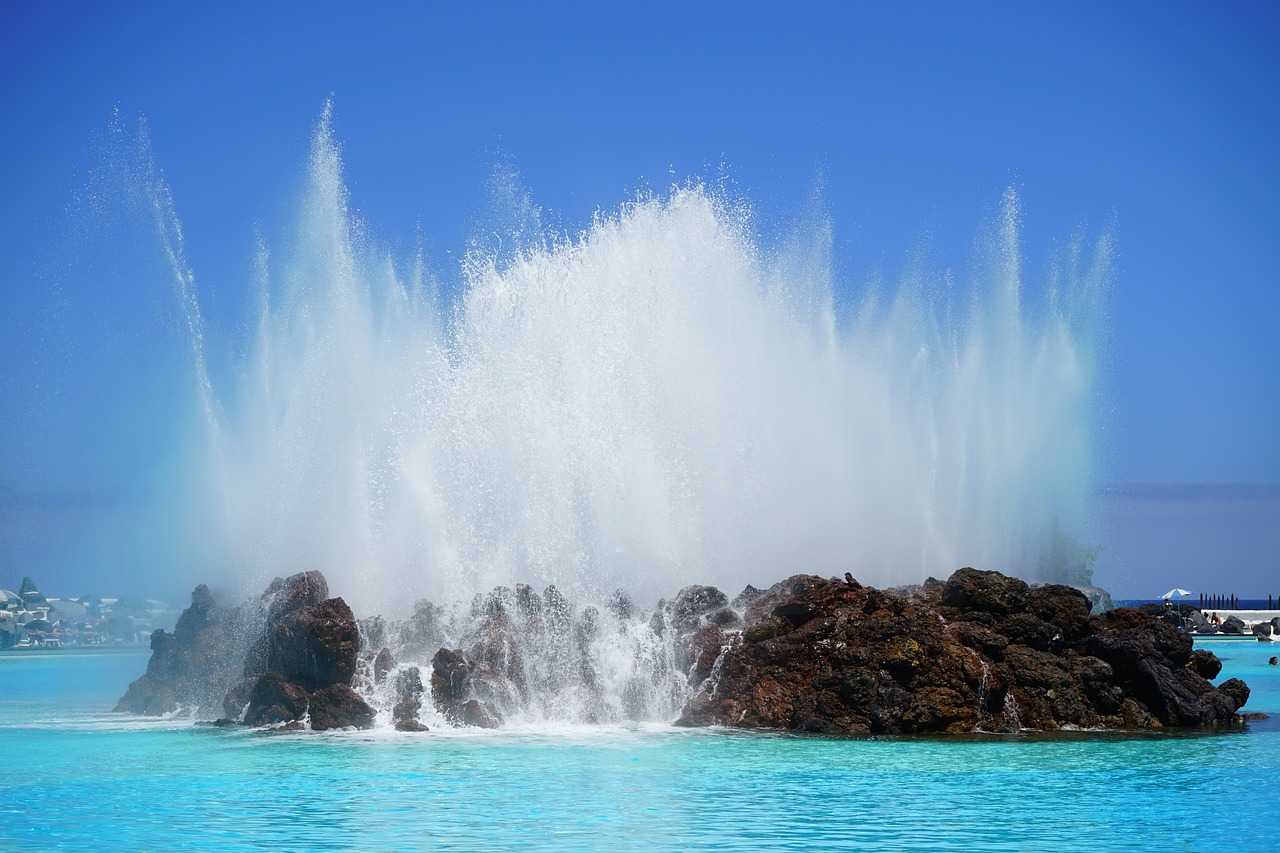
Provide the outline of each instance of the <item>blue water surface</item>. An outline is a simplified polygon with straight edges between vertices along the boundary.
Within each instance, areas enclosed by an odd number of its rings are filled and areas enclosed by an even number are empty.
[[[1280,725],[1274,717],[1239,733],[1210,736],[1038,736],[837,740],[647,726],[482,732],[273,734],[194,727],[189,720],[146,720],[109,713],[116,698],[146,664],[143,652],[0,655],[0,850],[154,850],[838,850],[1269,850],[1280,834]],[[1222,640],[1206,642],[1226,663],[1222,677],[1241,676],[1254,688],[1248,709],[1280,713],[1280,668],[1266,666],[1273,645]]]

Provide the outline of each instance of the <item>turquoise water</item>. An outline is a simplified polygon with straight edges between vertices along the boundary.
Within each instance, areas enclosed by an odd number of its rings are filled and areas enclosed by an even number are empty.
[[[167,850],[511,849],[614,850],[896,849],[901,850],[1141,850],[1264,849],[1280,836],[1280,725],[1273,718],[1236,735],[1143,737],[1092,736],[842,741],[651,727],[487,732],[268,734],[195,728],[187,720],[141,720],[107,713],[123,687],[146,666],[142,652],[98,654],[70,653],[0,655],[0,849]],[[1224,677],[1242,675],[1254,690],[1248,709],[1280,712],[1280,670],[1264,663],[1277,649],[1249,641],[1204,642],[1224,659]]]

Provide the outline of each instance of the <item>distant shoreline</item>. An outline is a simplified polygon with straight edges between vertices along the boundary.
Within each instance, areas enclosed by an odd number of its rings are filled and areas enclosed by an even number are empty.
[[[104,655],[149,652],[148,646],[137,644],[121,646],[88,646],[53,648],[11,648],[0,650],[0,657],[60,656],[78,655]]]

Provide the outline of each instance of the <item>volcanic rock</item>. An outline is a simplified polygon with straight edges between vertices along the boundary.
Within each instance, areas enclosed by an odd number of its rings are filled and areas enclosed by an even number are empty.
[[[971,568],[962,568],[953,574],[944,585],[941,597],[941,604],[963,611],[980,611],[1000,616],[1023,611],[1026,607],[1030,589],[1024,581],[992,571],[983,571]]]
[[[276,673],[267,673],[253,677],[249,692],[249,703],[244,712],[243,723],[249,726],[259,726],[284,723],[305,717],[308,706],[308,695],[303,688],[288,681]]]
[[[1221,662],[1213,652],[1203,649],[1198,649],[1193,651],[1187,666],[1206,679],[1213,679],[1219,674],[1222,668]]]
[[[419,722],[418,718],[420,713],[424,688],[418,667],[412,666],[399,671],[396,678],[397,701],[393,709],[393,720],[396,729],[402,731],[426,731],[427,727]]]
[[[274,620],[268,631],[269,642],[267,670],[279,673],[311,691],[332,685],[349,685],[355,671],[359,640],[359,632],[351,610],[341,598],[330,598],[317,603],[304,605],[288,612]]]
[[[172,634],[162,630],[153,631],[150,642],[152,653],[145,673],[131,684],[116,706],[116,711],[148,715],[162,715],[181,708],[216,713],[228,689],[239,677],[239,662],[244,657],[247,643],[245,638],[257,630],[261,616],[254,607],[225,608],[218,605],[207,586],[199,585],[192,591],[191,604],[180,615]]]
[[[394,659],[389,649],[384,646],[374,658],[373,665],[374,682],[380,684],[384,681],[387,675],[394,666]]]
[[[1230,615],[1223,620],[1221,626],[1222,633],[1226,634],[1239,635],[1245,633],[1245,623],[1240,619],[1234,615]]]
[[[489,703],[475,697],[477,686],[474,676],[478,665],[461,650],[441,648],[433,658],[433,669],[431,681],[433,703],[439,713],[443,714],[453,725],[469,725],[490,728],[499,726],[502,718]]]
[[[728,600],[724,593],[712,586],[690,585],[680,590],[668,606],[669,622],[680,632],[689,632],[695,630],[702,622],[703,617],[728,605]]]
[[[312,730],[319,731],[344,728],[366,729],[372,727],[376,712],[349,686],[344,684],[331,684],[312,693],[309,698],[310,721]]]
[[[261,599],[270,621],[275,622],[290,613],[303,607],[318,604],[329,597],[328,583],[320,571],[311,570],[295,574],[286,578],[275,578],[263,593]]]
[[[962,568],[934,593],[911,589],[903,595],[833,579],[799,574],[775,585],[748,604],[743,634],[724,645],[716,673],[687,703],[678,722],[682,725],[721,725],[844,734],[991,731],[1077,727],[1135,728],[1233,726],[1248,691],[1243,684],[1215,689],[1203,676],[1212,661],[1192,654],[1190,638],[1156,616],[1123,609],[1092,617],[1087,597],[1064,585],[1029,588],[1023,581],[996,573]]]

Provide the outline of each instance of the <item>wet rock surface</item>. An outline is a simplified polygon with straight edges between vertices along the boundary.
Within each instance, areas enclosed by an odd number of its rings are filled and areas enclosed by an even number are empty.
[[[273,581],[263,595],[236,608],[222,608],[199,586],[172,635],[157,631],[148,670],[121,699],[120,709],[160,714],[191,703],[219,724],[322,730],[371,727],[380,711],[401,731],[426,731],[423,708],[432,709],[450,725],[493,728],[524,719],[560,719],[589,723],[664,719],[688,726],[721,725],[842,735],[1109,728],[1222,728],[1238,725],[1249,687],[1235,678],[1213,688],[1222,663],[1209,651],[1192,649],[1186,613],[1165,608],[1097,610],[1088,596],[1072,586],[1029,584],[995,572],[960,569],[949,578],[886,590],[863,586],[855,579],[796,575],[763,590],[748,587],[732,600],[716,587],[692,585],[645,611],[622,589],[604,598],[602,607],[577,605],[555,587],[503,586],[447,608],[422,599],[403,622],[355,618],[343,599],[331,596],[323,574],[308,571]]]
[[[396,703],[393,709],[394,726],[397,730],[415,732],[427,731],[428,727],[420,722],[419,717],[421,710],[424,687],[418,667],[412,666],[398,671],[396,678]]]
[[[310,728],[315,731],[348,728],[366,729],[372,727],[375,716],[374,710],[350,686],[343,684],[332,684],[312,692],[309,697]]]
[[[371,726],[375,711],[351,687],[359,644],[359,631],[349,607],[341,598],[328,598],[328,584],[320,572],[311,571],[275,579],[258,599],[233,608],[219,608],[205,586],[195,588],[191,605],[180,617],[172,635],[159,631],[153,637],[153,652],[147,673],[130,687],[116,709],[148,714],[163,714],[185,705],[207,714],[222,712],[221,723],[255,726],[291,724],[309,718],[313,729]]]
[[[269,643],[266,670],[280,673],[287,678],[313,690],[337,684],[349,684],[355,672],[359,640],[358,628],[351,610],[342,598],[330,598],[294,609],[269,622]]]
[[[267,673],[251,677],[248,689],[249,701],[242,720],[245,725],[256,726],[279,724],[301,719],[306,715],[309,701],[307,691],[300,686],[292,683],[277,673]],[[232,719],[237,718],[229,714]]]
[[[938,587],[891,592],[860,586],[854,581],[798,575],[776,584],[749,603],[743,632],[727,645],[714,674],[689,701],[679,719],[681,726],[720,725],[843,734],[994,731],[1075,728],[1231,727],[1239,724],[1238,709],[1248,698],[1248,687],[1234,679],[1215,689],[1204,675],[1220,665],[1210,652],[1192,653],[1191,638],[1156,616],[1122,608],[1093,616],[1090,598],[1070,586],[1035,586],[999,573],[962,569]]]

